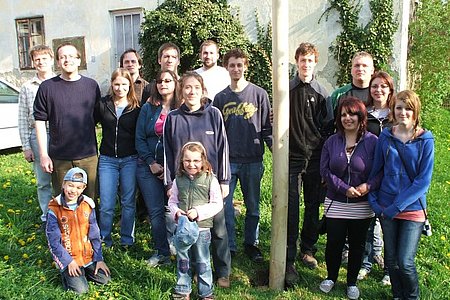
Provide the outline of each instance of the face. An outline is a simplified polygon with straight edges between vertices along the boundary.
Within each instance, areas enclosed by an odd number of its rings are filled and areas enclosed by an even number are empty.
[[[195,175],[200,172],[201,172],[203,165],[202,160],[201,153],[197,151],[194,152],[187,149],[186,149],[183,156],[183,167],[186,172],[190,175]]]
[[[315,66],[316,66],[315,55],[313,54],[307,54],[305,55],[299,55],[297,62],[297,66],[299,74],[300,79],[305,80],[305,78],[312,78]]]
[[[176,49],[175,49],[170,48],[163,51],[161,57],[158,61],[158,62],[161,66],[161,70],[170,70],[176,72],[176,70],[179,64],[179,55]]]
[[[45,73],[50,72],[52,71],[53,59],[49,54],[45,53],[38,53],[33,55],[33,64],[36,70],[40,73]]]
[[[219,54],[215,45],[208,45],[202,47],[201,58],[204,67],[208,69],[216,65],[219,57]]]
[[[341,117],[340,119],[342,124],[345,131],[357,131],[359,128],[359,120],[357,115],[347,111],[344,107],[341,112]]]
[[[119,98],[126,98],[128,94],[130,86],[130,82],[127,78],[119,76],[115,78],[115,79],[111,84],[114,95]]]
[[[226,68],[229,73],[231,80],[236,81],[237,81],[244,77],[244,74],[247,69],[247,67],[245,64],[245,59],[242,58],[230,57],[228,61],[228,66],[227,64]]]
[[[86,186],[84,183],[80,182],[65,181],[63,185],[63,187],[65,198],[67,202],[73,202],[77,201],[78,197],[82,194]]]
[[[390,93],[390,88],[388,84],[383,78],[378,77],[374,79],[373,78],[370,88],[370,92],[374,102],[374,105],[378,107],[384,107],[387,103],[388,98]]]
[[[374,72],[373,61],[370,57],[362,56],[358,56],[353,60],[351,74],[353,79],[353,83],[367,82],[367,85],[370,80],[373,73]],[[368,86],[363,86],[363,88],[364,88]]]
[[[69,45],[61,47],[58,51],[58,65],[61,69],[63,73],[67,74],[71,74],[78,73],[78,66],[79,68],[81,62],[81,58],[78,57],[77,49],[70,45]]]
[[[174,93],[175,87],[175,82],[173,77],[168,73],[162,73],[160,79],[156,81],[158,91],[161,96],[164,96],[169,95]]]
[[[139,74],[139,71],[142,66],[139,64],[138,59],[135,53],[131,52],[127,53],[126,53],[123,58],[123,67],[127,69],[132,76],[136,74]]]
[[[401,100],[397,100],[395,101],[394,112],[394,117],[397,122],[397,124],[402,125],[408,128],[412,128],[414,126],[415,122],[414,114],[412,109],[408,107],[407,107],[406,103]]]
[[[201,100],[203,93],[203,89],[201,83],[194,77],[189,77],[184,80],[182,91],[184,103],[186,104],[191,111],[195,111],[199,109],[201,105]]]

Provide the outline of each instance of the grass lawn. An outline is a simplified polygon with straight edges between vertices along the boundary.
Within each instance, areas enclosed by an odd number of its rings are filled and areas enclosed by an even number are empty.
[[[136,245],[126,253],[116,249],[104,251],[105,260],[112,272],[113,281],[107,286],[91,286],[89,294],[79,297],[72,293],[66,293],[62,290],[59,275],[51,259],[44,234],[36,232],[38,226],[40,212],[36,197],[36,183],[31,167],[23,158],[21,153],[0,154],[0,299],[168,299],[175,282],[175,265],[160,268],[150,269],[144,261],[152,254],[152,247],[148,224],[142,223],[136,225]],[[432,185],[428,197],[428,209],[434,236],[422,238],[417,256],[417,263],[420,280],[422,299],[450,299],[450,215],[449,211],[450,179],[450,132],[447,126],[450,122],[450,112],[443,111],[439,116],[427,122],[435,137],[435,167]],[[266,153],[265,162],[266,167],[262,187],[262,214],[260,228],[260,242],[266,259],[264,264],[258,265],[249,262],[243,254],[238,254],[232,265],[232,289],[215,289],[217,299],[345,299],[345,265],[341,270],[337,285],[329,295],[325,295],[318,290],[319,282],[326,276],[326,267],[324,261],[324,248],[325,240],[323,236],[319,239],[317,258],[319,262],[319,269],[311,270],[299,264],[297,268],[300,274],[300,282],[295,288],[285,291],[273,291],[268,289],[265,281],[269,265],[271,214],[271,155]],[[390,299],[390,289],[381,285],[382,271],[376,267],[367,279],[359,283],[362,299]],[[243,216],[238,219],[238,241],[242,241]],[[238,192],[235,198],[243,199]],[[116,227],[115,236],[117,242],[118,232]]]

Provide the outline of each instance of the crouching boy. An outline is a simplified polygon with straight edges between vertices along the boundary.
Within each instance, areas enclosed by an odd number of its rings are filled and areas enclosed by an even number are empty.
[[[92,281],[98,284],[106,284],[110,279],[110,271],[103,260],[99,227],[96,220],[94,200],[82,194],[87,184],[87,173],[82,169],[76,167],[69,170],[64,177],[62,188],[62,193],[50,201],[47,217],[46,235],[48,240],[48,244],[53,258],[61,273],[63,286],[65,290],[71,290],[79,294],[84,293],[88,291],[88,284],[87,280]]]

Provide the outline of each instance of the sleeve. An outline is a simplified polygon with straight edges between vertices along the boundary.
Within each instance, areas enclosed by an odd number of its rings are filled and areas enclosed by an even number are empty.
[[[176,180],[174,180],[173,183],[170,197],[169,198],[168,203],[169,209],[171,213],[172,218],[176,221],[176,213],[180,210],[179,205],[178,193],[179,193],[176,183]]]
[[[92,245],[93,251],[94,251],[93,258],[93,262],[102,261],[103,261],[102,248],[101,242],[100,231],[97,222],[95,211],[93,208],[89,217],[89,230],[88,237]]]
[[[49,249],[53,259],[57,265],[61,270],[65,269],[73,260],[72,256],[71,256],[63,246],[61,242],[61,232],[58,223],[57,217],[50,210],[47,214],[46,233]]]
[[[370,206],[377,216],[380,216],[384,209],[379,205],[378,201],[378,197],[381,180],[383,177],[384,162],[383,151],[383,138],[379,138],[377,142],[375,149],[374,162],[373,160],[372,169],[369,176],[368,182],[370,186],[370,190],[368,196],[368,201]]]
[[[163,133],[164,161],[164,183],[168,189],[172,186],[172,181],[173,179],[172,174],[176,174],[174,173],[176,155],[174,155],[173,150],[173,143],[172,138],[173,140],[172,129],[172,113],[169,113],[164,123]]]
[[[223,200],[220,186],[218,180],[214,177],[211,182],[210,189],[210,194],[209,203],[197,206],[194,207],[198,213],[198,217],[197,221],[201,221],[210,218],[214,216],[222,210],[223,206]]]
[[[139,114],[138,119],[136,124],[136,128],[135,141],[136,149],[140,158],[143,159],[149,166],[154,160],[154,154],[148,145],[147,140],[146,126],[149,118],[150,118],[149,112],[150,104],[146,104],[142,108]]]
[[[19,133],[22,145],[22,149],[23,151],[31,149],[30,140],[31,133],[30,126],[28,121],[29,111],[29,96],[33,96],[28,93],[26,85],[23,85],[19,93],[18,100],[19,104],[18,105],[18,123]],[[30,99],[33,100],[35,99]]]
[[[45,90],[45,82],[39,86],[35,99],[34,104],[34,116],[35,120],[40,121],[48,121],[48,104],[46,95]]]
[[[345,195],[350,186],[333,173],[330,168],[330,162],[332,158],[333,152],[330,145],[332,140],[333,136],[326,141],[322,150],[320,164],[320,173],[323,179],[326,181],[328,189],[331,189]]]
[[[262,125],[261,132],[262,138],[269,149],[272,151],[273,140],[272,131],[272,125],[270,119],[271,108],[267,92],[265,90],[264,92],[261,101],[261,127]]]
[[[95,124],[101,122],[102,118],[102,101],[96,101],[94,111],[94,118]]]
[[[223,119],[221,113],[217,110],[218,127],[217,131],[218,133],[216,139],[217,139],[218,167],[217,176],[220,184],[228,185],[231,179],[231,175],[229,157],[229,148],[226,131]]]

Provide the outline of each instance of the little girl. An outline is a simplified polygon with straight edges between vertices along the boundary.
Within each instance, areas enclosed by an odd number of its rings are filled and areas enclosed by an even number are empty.
[[[182,148],[180,156],[179,167],[172,188],[168,204],[172,215],[176,223],[181,218],[187,217],[190,222],[196,222],[198,225],[198,239],[191,245],[187,245],[176,238],[174,242],[177,250],[177,282],[173,296],[174,299],[188,299],[191,292],[192,273],[190,269],[190,264],[189,249],[191,249],[196,260],[193,264],[196,268],[196,272],[198,275],[198,294],[201,299],[213,299],[213,281],[211,268],[209,247],[211,240],[211,236],[210,229],[213,225],[213,216],[222,210],[223,206],[223,200],[219,183],[217,179],[212,173],[211,164],[207,161],[206,151],[202,144],[198,142],[188,142]],[[188,223],[189,228],[196,228],[190,225]],[[182,229],[179,227],[176,233]]]

